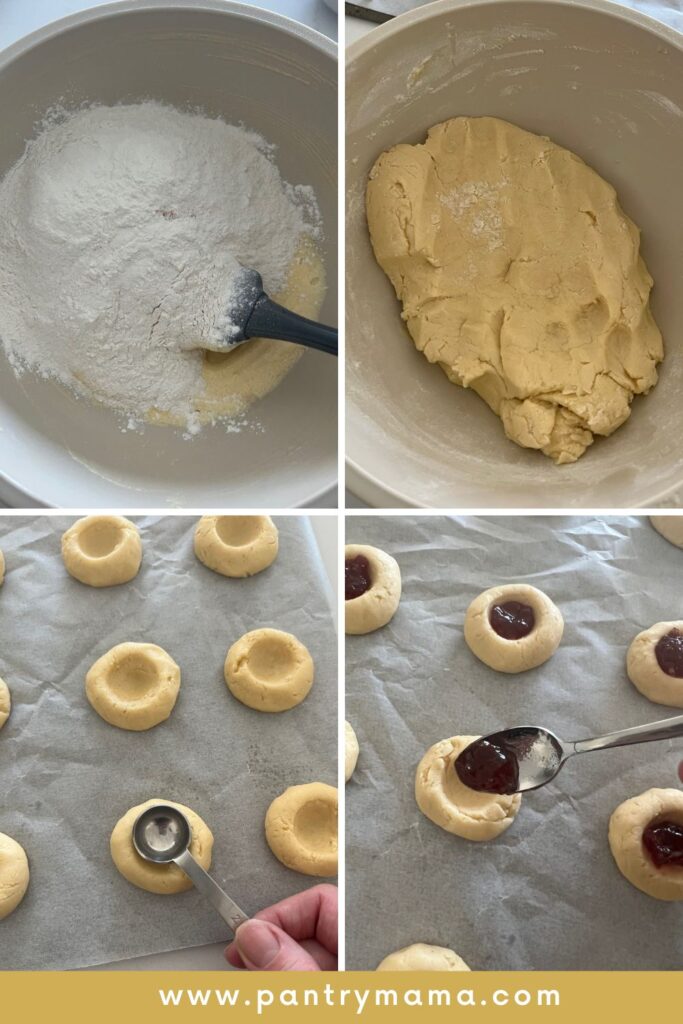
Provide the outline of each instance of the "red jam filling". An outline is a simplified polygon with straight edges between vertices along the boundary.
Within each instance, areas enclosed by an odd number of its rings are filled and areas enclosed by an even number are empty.
[[[529,605],[515,601],[508,601],[503,603],[493,605],[489,614],[489,619],[492,629],[502,638],[508,640],[516,640],[528,636],[535,624],[535,617],[533,609]]]
[[[658,868],[668,866],[683,867],[683,826],[673,821],[657,821],[649,824],[643,832],[643,844],[653,864]]]
[[[475,742],[463,750],[454,763],[455,770],[462,783],[470,788],[482,792],[497,794],[512,794],[518,790],[519,768],[518,758],[514,749],[501,742],[483,740]]]
[[[348,601],[359,597],[370,589],[372,583],[371,576],[370,565],[368,559],[364,556],[359,554],[352,558],[345,559],[345,600]]]
[[[670,676],[677,678],[683,678],[683,633],[674,628],[667,634],[661,637],[655,647],[655,655],[658,663],[663,672]]]

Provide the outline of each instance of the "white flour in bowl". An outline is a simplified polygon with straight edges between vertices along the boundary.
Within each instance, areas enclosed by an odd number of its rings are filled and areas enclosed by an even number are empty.
[[[198,114],[188,114],[152,101],[133,105],[87,107],[49,121],[0,183],[0,339],[16,372],[29,369],[122,412],[133,422],[149,417],[197,428],[205,410],[237,412],[279,382],[266,374],[260,387],[258,359],[251,374],[249,352],[240,354],[238,376],[233,386],[227,362],[220,381],[228,402],[223,408],[215,391],[207,403],[206,357],[200,350],[188,351],[194,340],[206,339],[215,328],[239,263],[259,269],[268,293],[281,296],[298,253],[319,233],[319,217],[312,190],[283,183],[268,144],[259,135]],[[321,270],[310,275],[320,284]]]

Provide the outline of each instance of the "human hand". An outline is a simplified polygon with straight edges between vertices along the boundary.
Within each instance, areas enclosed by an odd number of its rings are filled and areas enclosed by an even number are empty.
[[[251,970],[280,971],[302,971],[337,970],[338,926],[338,894],[336,886],[329,884],[320,884],[303,892],[296,894],[260,911],[238,928],[234,940],[225,950],[225,958],[233,967]]]

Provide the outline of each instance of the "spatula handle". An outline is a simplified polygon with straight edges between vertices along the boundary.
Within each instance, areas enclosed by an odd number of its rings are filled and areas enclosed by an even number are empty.
[[[244,330],[246,338],[264,337],[296,343],[334,355],[338,355],[338,333],[336,328],[329,327],[300,316],[274,302],[264,293],[257,299]]]

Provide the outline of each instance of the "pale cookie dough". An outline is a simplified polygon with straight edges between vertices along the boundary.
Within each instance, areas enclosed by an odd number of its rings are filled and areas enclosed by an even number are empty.
[[[392,619],[399,605],[401,594],[401,576],[399,566],[395,559],[380,549],[367,545],[347,544],[345,548],[345,560],[352,559],[359,555],[367,559],[370,569],[370,587],[361,595],[345,602],[345,630],[347,634],[366,634],[382,627]]]
[[[345,720],[345,781],[349,781],[355,770],[359,754],[359,746],[357,737],[355,731],[349,722]]]
[[[675,546],[683,548],[683,515],[675,516],[650,516],[650,523],[658,533]]]
[[[94,710],[109,724],[125,730],[142,731],[152,728],[169,717],[177,700],[181,677],[180,668],[162,648],[154,644],[129,642],[116,645],[96,661],[86,675],[86,695]]]
[[[112,833],[110,843],[111,856],[118,871],[130,882],[137,887],[156,894],[176,894],[192,888],[192,883],[186,874],[175,864],[157,864],[144,860],[135,850],[132,839],[132,829],[137,818],[148,808],[157,804],[164,804],[176,808],[184,814],[190,824],[192,835],[189,851],[206,871],[210,868],[214,838],[212,832],[201,818],[189,808],[179,803],[160,798],[154,798],[130,809],[117,823]]]
[[[265,820],[266,839],[272,852],[286,867],[303,874],[329,878],[337,873],[338,839],[337,829],[338,807],[338,797],[337,788],[317,782],[290,787],[274,800],[268,809]]]
[[[617,866],[626,879],[633,885],[651,897],[667,901],[683,901],[683,868],[675,865],[655,866],[643,844],[643,831],[652,823],[670,821],[683,827],[683,791],[674,789],[661,789],[653,788],[619,805],[610,818],[608,835],[610,848]]]
[[[314,662],[308,650],[294,635],[273,628],[260,628],[243,635],[228,651],[224,667],[225,681],[233,696],[248,707],[265,712],[280,712],[290,709],[303,701],[309,692],[314,680]]]
[[[205,515],[201,518],[196,528],[194,542],[195,554],[202,563],[214,571],[228,577],[243,578],[257,574],[271,565],[278,553],[278,530],[269,516],[228,516]]]
[[[0,678],[0,730],[5,724],[9,717],[11,709],[11,698],[9,688],[2,678]]]
[[[30,875],[28,860],[23,847],[13,839],[4,833],[0,833],[0,921],[9,916],[20,905],[28,887]]]
[[[470,971],[469,967],[458,955],[448,948],[421,943],[415,943],[390,954],[382,960],[376,969],[378,971]]]
[[[454,761],[467,746],[480,737],[474,736],[458,736],[438,742],[430,747],[418,765],[415,782],[415,797],[419,808],[426,817],[446,831],[472,841],[484,841],[496,838],[513,823],[521,804],[521,796],[517,794],[511,796],[495,795],[474,791],[461,782],[454,768]]]
[[[658,662],[655,651],[659,641],[673,631],[679,634],[681,638],[678,643],[683,646],[683,621],[659,622],[636,636],[629,647],[627,654],[627,673],[632,683],[645,697],[656,703],[672,707],[683,708],[683,677],[666,673]]]
[[[541,665],[551,657],[559,645],[563,635],[564,623],[561,613],[555,605],[543,592],[532,586],[524,584],[513,584],[490,588],[473,600],[467,610],[464,623],[465,640],[472,651],[482,662],[499,672],[510,673],[522,672]],[[495,632],[490,621],[491,609],[496,605],[514,601],[530,606],[534,611],[535,623],[529,634],[519,639],[505,639]]]
[[[92,515],[78,520],[63,535],[61,545],[64,564],[70,575],[84,584],[99,588],[118,585],[131,581],[137,574],[141,565],[142,547],[138,529],[131,521],[116,515]]]
[[[633,395],[648,392],[657,382],[656,366],[663,358],[662,339],[648,305],[652,280],[639,253],[639,230],[620,209],[614,188],[574,154],[544,138],[493,117],[458,117],[430,128],[425,144],[399,144],[381,155],[372,169],[367,190],[367,218],[376,259],[390,279],[403,306],[402,315],[415,344],[430,362],[438,363],[453,383],[474,389],[501,418],[506,435],[522,447],[539,449],[558,463],[575,462],[598,435],[610,435],[628,418]]]

